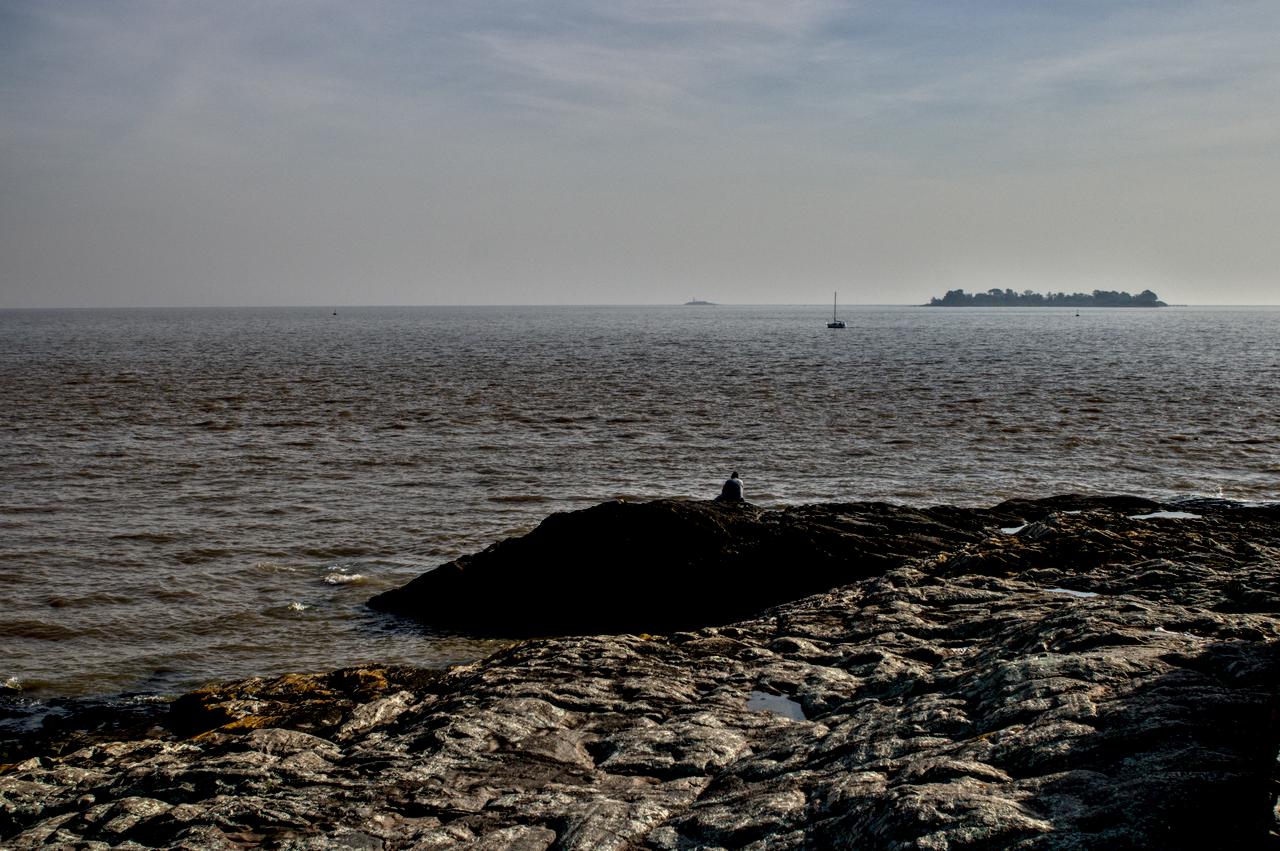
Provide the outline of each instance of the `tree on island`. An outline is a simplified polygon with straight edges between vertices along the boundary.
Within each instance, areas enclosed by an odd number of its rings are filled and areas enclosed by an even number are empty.
[[[1078,293],[1055,293],[1041,294],[1028,290],[1018,293],[1011,289],[993,288],[984,293],[965,293],[963,289],[950,290],[941,298],[933,297],[927,306],[983,306],[1118,307],[1167,307],[1152,290],[1147,289],[1135,296],[1125,292],[1094,290],[1092,294]]]

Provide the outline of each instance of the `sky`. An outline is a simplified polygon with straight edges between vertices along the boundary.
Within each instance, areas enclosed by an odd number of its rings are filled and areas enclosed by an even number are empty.
[[[0,307],[436,304],[653,304],[700,298],[724,303],[817,304],[839,289],[842,304],[913,304],[955,288],[1069,291],[1152,289],[1172,304],[1280,304],[1280,4],[1270,0],[901,0],[878,2],[742,0],[349,0],[0,0]]]

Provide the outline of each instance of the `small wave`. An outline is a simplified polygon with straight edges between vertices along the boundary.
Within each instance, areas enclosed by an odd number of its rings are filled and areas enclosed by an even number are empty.
[[[208,420],[203,420],[193,424],[195,427],[202,428],[209,431],[222,432],[235,430],[240,427],[240,423],[233,420],[224,421]]]
[[[11,676],[0,682],[0,689],[16,691],[22,691],[22,682],[15,676]]]
[[[178,536],[173,534],[154,532],[138,532],[134,533],[125,533],[112,535],[109,540],[132,541],[138,541],[148,543],[170,543],[178,540]]]
[[[134,598],[124,594],[98,591],[93,593],[77,596],[52,595],[45,599],[46,605],[53,609],[72,608],[99,608],[105,605],[126,605],[134,602]]]
[[[368,548],[360,546],[338,546],[308,548],[302,552],[308,557],[318,559],[330,559],[351,558],[365,555],[371,552]],[[333,522],[332,519],[319,518],[310,522]]]
[[[149,593],[153,599],[169,601],[198,598],[202,596],[200,591],[194,589],[168,585],[153,587]],[[174,582],[182,581],[175,577],[170,577],[169,581]]]
[[[231,550],[223,548],[210,547],[208,548],[197,548],[175,556],[176,561],[183,564],[197,564],[222,558],[231,555]]]
[[[311,606],[300,602],[295,601],[289,603],[287,607],[290,611],[299,612],[305,611],[311,608]]]
[[[544,495],[534,494],[515,494],[511,495],[494,495],[488,497],[488,501],[498,503],[536,503],[549,501],[550,498]]]
[[[52,514],[57,513],[62,510],[59,506],[50,504],[44,505],[5,505],[0,508],[3,512],[11,514]]]
[[[288,573],[295,572],[296,568],[288,565],[273,561],[260,561],[253,564],[253,570],[266,573]]]
[[[74,638],[84,634],[84,631],[74,629],[55,623],[32,619],[17,619],[0,623],[0,637],[9,638],[19,638],[56,641]]]
[[[324,577],[325,584],[337,586],[342,585],[360,583],[365,581],[365,576],[361,574],[357,573],[350,574],[338,572],[333,572]]]

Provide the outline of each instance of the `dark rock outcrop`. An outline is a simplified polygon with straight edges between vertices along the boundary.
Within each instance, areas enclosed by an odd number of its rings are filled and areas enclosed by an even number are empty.
[[[6,847],[353,848],[388,849],[1114,849],[1223,849],[1274,847],[1276,760],[1280,734],[1280,510],[1205,505],[1192,517],[1139,517],[1132,502],[1072,501],[1008,504],[987,512],[956,509],[947,524],[964,532],[925,554],[740,622],[654,637],[629,635],[569,637],[521,642],[485,660],[445,672],[367,669],[211,686],[174,703],[173,732],[137,740],[94,743],[58,757],[38,756],[0,769],[0,838]],[[994,518],[1018,531],[973,534]]]
[[[642,503],[608,502],[584,510],[552,514],[529,534],[503,541],[429,571],[404,586],[371,599],[373,608],[411,617],[428,625],[490,635],[523,636],[577,633],[656,633],[732,622],[781,603],[875,574],[916,558],[981,540],[1002,524],[1026,522],[1078,503],[1073,497],[1039,503],[1015,502],[993,509],[915,508],[879,503],[807,505],[768,511],[749,504],[664,500]],[[1112,502],[1134,512],[1155,507],[1149,502],[1120,497]]]

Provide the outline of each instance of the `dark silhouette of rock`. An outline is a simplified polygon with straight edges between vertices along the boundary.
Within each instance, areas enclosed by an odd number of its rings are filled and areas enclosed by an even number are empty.
[[[878,503],[801,506],[771,512],[749,504],[661,500],[646,503],[608,502],[584,510],[550,515],[530,534],[500,542],[479,553],[454,560],[370,601],[373,608],[411,617],[429,625],[491,635],[526,636],[542,634],[656,632],[730,622],[779,603],[885,570],[911,557],[981,538],[980,520],[945,509],[915,509]]]
[[[1064,498],[1006,503],[993,509],[814,506],[726,518],[692,509],[611,510],[613,519],[722,523],[735,533],[759,526],[809,529],[823,541],[805,559],[864,571],[870,554],[840,548],[870,546],[873,529],[891,530],[884,569],[735,623],[651,636],[598,634],[522,641],[484,660],[443,672],[367,668],[209,686],[173,702],[168,730],[39,755],[0,768],[0,842],[7,848],[61,847],[487,849],[1036,849],[1230,849],[1275,847],[1280,714],[1280,510],[1215,503],[1163,507],[1143,500]],[[723,544],[718,531],[704,532],[708,558]],[[776,572],[800,571],[807,560],[787,560]]]

